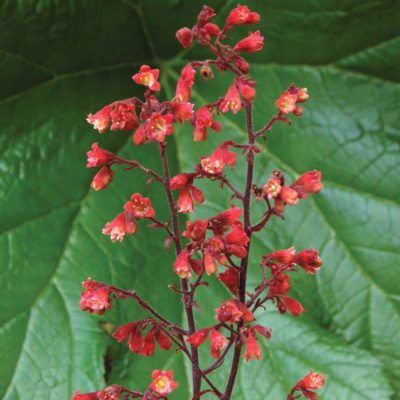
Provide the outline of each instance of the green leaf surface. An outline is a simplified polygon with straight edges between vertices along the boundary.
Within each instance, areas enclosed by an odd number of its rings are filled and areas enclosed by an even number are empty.
[[[124,324],[145,315],[136,307],[122,301],[100,318],[79,311],[80,282],[88,277],[135,289],[171,319],[179,322],[182,318],[181,302],[166,286],[175,279],[172,270],[173,254],[163,251],[161,232],[148,231],[145,223],[139,223],[139,234],[121,244],[113,244],[100,232],[104,223],[115,217],[130,194],[139,191],[146,193],[146,179],[137,172],[119,172],[110,188],[98,194],[88,190],[93,171],[85,169],[85,153],[93,142],[160,170],[156,146],[132,148],[130,134],[116,133],[99,136],[85,123],[85,116],[114,100],[143,93],[129,79],[142,63],[161,66],[165,93],[173,92],[177,74],[187,59],[201,57],[206,53],[198,48],[182,52],[174,37],[177,28],[192,24],[202,4],[199,0],[93,1],[22,0],[0,3],[0,127],[0,172],[0,288],[4,297],[0,307],[0,397],[9,400],[69,399],[75,389],[86,392],[115,382],[144,390],[154,368],[173,368],[181,387],[170,399],[188,399],[188,370],[181,354],[164,352],[149,360],[128,354],[125,345],[116,345],[104,326]],[[400,323],[399,186],[399,33],[400,2],[393,0],[363,2],[339,0],[304,1],[253,0],[245,3],[262,15],[261,29],[267,41],[264,52],[251,56],[255,63],[251,71],[259,83],[254,116],[259,127],[274,113],[274,100],[292,82],[309,88],[311,95],[303,117],[295,119],[292,127],[277,124],[268,139],[267,149],[257,160],[256,182],[262,185],[275,167],[282,169],[291,181],[307,170],[318,169],[324,173],[325,191],[287,211],[286,221],[275,220],[258,234],[252,247],[250,285],[255,285],[259,276],[258,264],[260,256],[274,249],[291,246],[320,248],[325,264],[316,278],[297,274],[292,291],[309,312],[299,320],[271,312],[259,315],[265,325],[273,327],[273,339],[264,345],[264,361],[247,364],[240,373],[234,399],[284,399],[292,384],[312,368],[329,376],[321,399],[398,399],[400,376]],[[193,144],[190,126],[178,131],[169,148],[173,172],[190,170],[200,156],[210,154],[217,144],[231,137],[245,141],[243,115],[221,115],[222,134],[211,133],[208,143]],[[196,216],[205,217],[229,206],[230,196],[212,183],[204,186],[207,202],[196,210]],[[229,73],[209,83],[197,81],[196,102],[211,101],[222,95],[229,83]],[[200,294],[206,311],[198,315],[205,326],[213,320],[213,309],[229,295],[217,286]],[[155,183],[148,194],[162,219],[168,218],[163,194]],[[240,161],[234,171],[228,173],[238,187],[244,187],[245,164]],[[209,3],[223,14],[237,3],[218,0]],[[225,367],[213,379],[223,388],[227,371]],[[247,26],[231,36],[234,41],[249,31]],[[254,205],[255,216],[262,212],[259,205]]]

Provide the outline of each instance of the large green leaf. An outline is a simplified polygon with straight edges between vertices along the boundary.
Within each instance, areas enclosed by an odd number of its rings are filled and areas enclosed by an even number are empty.
[[[95,135],[84,120],[86,114],[113,100],[141,93],[129,80],[141,63],[158,63],[163,70],[166,93],[171,92],[176,75],[186,59],[204,54],[199,48],[181,53],[173,34],[179,26],[192,24],[203,2],[186,0],[106,1],[26,1],[2,1],[0,13],[1,128],[0,226],[0,286],[4,299],[0,308],[0,349],[3,359],[0,368],[0,395],[8,400],[68,398],[76,388],[86,392],[113,382],[144,388],[152,368],[173,368],[181,385],[174,398],[187,398],[186,373],[182,355],[173,352],[144,360],[131,355],[111,340],[102,323],[121,324],[142,315],[136,306],[121,304],[101,318],[87,315],[79,310],[80,282],[88,276],[137,290],[175,321],[182,320],[180,300],[165,288],[175,278],[171,272],[173,255],[162,250],[162,235],[141,224],[139,233],[132,239],[114,246],[99,231],[119,210],[131,192],[144,190],[145,180],[138,172],[118,173],[112,187],[103,193],[88,192],[92,171],[84,170],[85,152],[95,140],[112,150],[141,160],[160,170],[155,147],[133,148],[128,134]],[[265,51],[252,57],[255,62],[252,72],[259,82],[254,118],[259,126],[273,114],[273,101],[291,81],[309,88],[312,96],[301,119],[296,119],[292,127],[276,126],[269,138],[267,151],[259,157],[256,181],[263,184],[273,168],[281,168],[292,180],[310,168],[323,170],[326,190],[287,212],[287,221],[274,221],[258,235],[252,250],[251,284],[256,283],[259,257],[272,249],[290,246],[320,248],[325,264],[316,279],[299,274],[293,290],[310,312],[300,320],[269,312],[259,317],[275,331],[262,362],[246,365],[239,377],[234,399],[283,398],[292,384],[312,367],[330,376],[321,398],[338,399],[387,399],[400,388],[399,309],[399,203],[399,137],[398,132],[399,74],[398,1],[302,1],[253,1],[245,2],[264,16],[261,28],[266,37]],[[191,169],[200,155],[209,154],[215,145],[231,136],[244,141],[243,117],[221,116],[225,130],[205,144],[193,144],[190,128],[176,133],[177,150],[169,149],[174,171]],[[208,198],[196,215],[205,216],[227,207],[230,196],[213,186],[204,186]],[[210,83],[198,82],[197,101],[207,101],[221,95],[229,83],[229,74]],[[152,185],[150,194],[160,215],[166,218],[166,210],[160,186]],[[214,304],[209,304],[209,293],[203,292],[204,308],[212,310],[225,294],[221,287],[215,287]],[[238,186],[243,187],[244,167],[242,162],[230,175]],[[214,0],[211,5],[226,12],[235,2]],[[222,388],[226,369],[214,378]],[[213,316],[198,314],[205,325]]]

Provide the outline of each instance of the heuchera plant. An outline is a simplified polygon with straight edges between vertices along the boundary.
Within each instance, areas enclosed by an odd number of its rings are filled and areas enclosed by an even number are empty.
[[[188,326],[181,326],[163,316],[135,291],[120,288],[88,279],[84,282],[80,305],[82,310],[100,314],[111,308],[114,300],[135,300],[149,315],[143,320],[127,322],[112,334],[118,342],[126,342],[132,353],[143,356],[153,356],[156,346],[165,351],[172,351],[175,347],[190,361],[192,368],[192,399],[196,400],[207,394],[226,400],[231,398],[241,358],[249,361],[263,358],[259,341],[268,340],[272,334],[271,329],[257,323],[257,313],[263,310],[266,302],[274,303],[281,314],[288,312],[297,317],[304,312],[302,305],[288,294],[291,288],[289,275],[299,267],[309,274],[316,274],[322,263],[317,250],[307,249],[297,252],[293,247],[265,254],[259,262],[262,280],[254,290],[247,288],[247,277],[250,264],[249,254],[252,238],[274,217],[284,219],[285,206],[293,206],[322,189],[321,172],[315,171],[307,172],[294,182],[288,184],[281,170],[275,170],[268,181],[255,183],[253,178],[256,156],[261,150],[257,141],[265,139],[265,135],[279,121],[290,125],[289,114],[301,116],[303,111],[299,104],[308,100],[307,89],[291,85],[276,101],[277,112],[260,130],[253,127],[252,109],[256,94],[256,81],[249,76],[250,65],[243,55],[261,51],[265,42],[259,31],[252,32],[233,46],[227,43],[229,31],[239,25],[250,25],[259,22],[261,16],[240,4],[229,13],[223,28],[211,22],[216,13],[209,5],[203,7],[193,28],[181,28],[175,35],[184,48],[189,48],[196,39],[212,53],[212,59],[190,62],[183,68],[177,84],[175,96],[169,101],[160,102],[156,96],[160,90],[159,71],[144,64],[132,78],[136,84],[145,86],[144,100],[133,98],[114,102],[86,119],[101,133],[110,130],[134,131],[133,142],[136,146],[147,144],[158,148],[163,171],[162,175],[134,160],[124,159],[94,144],[88,154],[88,167],[100,168],[91,183],[94,190],[104,190],[112,181],[115,167],[122,165],[127,170],[137,168],[164,187],[170,213],[168,222],[158,218],[150,199],[139,193],[134,193],[114,220],[106,224],[102,232],[115,242],[136,234],[138,220],[145,219],[151,221],[151,227],[166,230],[165,246],[174,245],[176,254],[173,270],[180,280],[180,288],[175,284],[169,285],[182,299]],[[222,131],[217,115],[230,112],[237,113],[243,110],[246,114],[247,143],[241,145],[228,137],[210,154],[202,156],[193,171],[171,177],[167,155],[168,136],[173,134],[176,124],[190,123],[194,129],[194,141],[206,141],[209,130]],[[107,399],[166,399],[178,385],[172,371],[154,370],[143,392],[116,385],[94,392],[83,394],[76,391],[72,400]],[[186,231],[180,232],[179,215],[194,212],[194,203],[201,204],[205,201],[203,193],[196,185],[196,180],[220,181],[220,187],[232,193],[231,203],[226,210],[205,220],[186,221]],[[224,298],[215,312],[215,324],[198,330],[194,310],[197,306],[196,293],[199,287],[206,286],[205,276],[214,276],[216,285],[224,284],[230,293],[230,298]],[[220,72],[229,71],[233,76],[232,83],[224,96],[197,108],[191,101],[191,89],[198,73],[206,80],[214,77],[213,70]],[[287,399],[292,400],[301,396],[313,400],[318,399],[315,390],[323,387],[325,377],[312,371],[294,385]],[[224,173],[226,167],[235,168],[238,149],[247,162],[246,180],[241,188],[235,187]],[[212,381],[212,372],[222,365],[231,351],[230,371],[225,387],[217,387]],[[211,356],[216,361],[205,367],[199,358],[198,349],[209,338]],[[252,221],[251,202],[256,202],[265,212],[260,220]],[[221,137],[230,133],[221,132]]]

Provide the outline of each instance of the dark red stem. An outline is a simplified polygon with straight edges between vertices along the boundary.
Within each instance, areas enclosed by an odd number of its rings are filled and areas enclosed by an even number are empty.
[[[180,234],[179,223],[176,206],[172,194],[170,186],[170,180],[171,180],[168,161],[166,154],[166,142],[162,142],[160,145],[160,152],[164,175],[163,183],[165,188],[174,235],[174,242],[177,256],[181,252],[182,248]],[[201,389],[201,371],[199,367],[199,362],[198,349],[191,345],[192,376],[193,392],[193,396],[197,396]],[[187,297],[184,293],[182,297],[183,302],[188,323],[189,334],[193,334],[196,330],[195,322],[193,312],[192,299]],[[186,279],[180,279],[181,289],[185,293],[189,291],[188,280]]]

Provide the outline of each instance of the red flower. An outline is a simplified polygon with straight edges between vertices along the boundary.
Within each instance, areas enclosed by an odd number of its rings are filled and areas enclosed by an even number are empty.
[[[318,398],[317,394],[309,389],[320,389],[325,383],[325,377],[318,373],[312,371],[303,378],[293,387],[291,392],[288,397],[288,400],[294,400],[296,397],[292,395],[298,390],[301,391],[304,397],[311,400],[317,400]]]
[[[172,344],[170,339],[167,334],[160,329],[156,329],[155,332],[155,337],[158,344],[161,349],[168,351],[170,348]]]
[[[100,315],[104,314],[106,309],[111,309],[112,305],[110,301],[110,297],[111,291],[110,287],[101,283],[95,282],[94,283],[89,277],[86,281],[82,282],[82,285],[86,291],[81,293],[80,307],[82,311],[88,311]]]
[[[186,250],[182,250],[178,255],[175,261],[174,266],[174,272],[182,279],[190,279],[191,275],[190,262],[190,253]]]
[[[179,78],[177,83],[175,95],[174,99],[180,102],[189,102],[189,101],[191,97],[191,91],[190,87],[185,81],[183,78]]]
[[[220,105],[220,110],[223,112],[228,112],[229,110],[233,110],[231,111],[236,114],[242,108],[242,104],[239,92],[235,82],[233,82]]]
[[[157,80],[159,76],[159,69],[152,69],[147,65],[142,65],[139,72],[134,75],[133,75],[132,79],[135,83],[146,86],[151,90],[154,91],[159,91],[160,89],[160,84]]]
[[[136,130],[133,136],[133,141],[135,145],[140,145],[144,143],[146,138],[146,133],[144,128],[143,125],[140,125]]]
[[[97,392],[92,392],[84,394],[80,394],[79,390],[75,391],[71,400],[96,400],[98,399],[97,394]]]
[[[183,102],[175,102],[173,101],[168,104],[175,121],[179,122],[182,125],[185,121],[190,119],[193,115],[193,106],[195,106],[191,103]]]
[[[93,125],[94,129],[98,129],[99,133],[103,133],[107,130],[110,120],[110,114],[112,107],[112,105],[108,105],[93,115],[94,114],[89,114],[86,121]]]
[[[279,272],[274,275],[274,277],[270,283],[269,296],[278,295],[283,295],[287,293],[291,288],[290,284],[290,280],[289,276],[281,272]]]
[[[122,342],[127,339],[136,328],[137,328],[138,324],[137,322],[133,322],[120,326],[112,335],[112,337],[121,343]]]
[[[290,185],[292,189],[296,190],[299,198],[303,199],[308,197],[308,194],[315,194],[319,192],[323,187],[321,180],[321,171],[311,171],[302,175],[300,178]]]
[[[210,157],[202,157],[200,161],[201,168],[205,173],[213,175],[222,173],[223,169],[226,165],[232,168],[236,165],[236,154],[228,150],[230,143],[226,142],[217,147],[217,148],[211,155]]]
[[[151,218],[155,216],[154,210],[149,199],[144,197],[140,193],[136,193],[131,196],[130,200],[124,205],[124,209],[130,213],[136,218]]]
[[[260,35],[260,31],[253,32],[255,33],[249,32],[249,33],[247,38],[243,39],[237,43],[233,49],[234,51],[251,53],[256,52],[262,50],[264,44],[264,40],[263,36]]]
[[[132,103],[120,102],[114,107],[110,114],[112,121],[111,130],[131,130],[135,128],[139,125],[138,117],[137,116],[135,107]]]
[[[91,147],[92,150],[88,151],[87,154],[88,160],[87,167],[98,167],[103,165],[112,161],[116,158],[116,156],[110,152],[99,147],[97,143],[93,143]]]
[[[198,204],[202,204],[204,201],[204,196],[201,190],[194,186],[192,184],[194,178],[193,174],[179,174],[171,179],[170,184],[170,189],[175,190],[182,189],[177,202],[178,211],[185,213],[194,211],[194,201]]]
[[[233,324],[239,322],[243,314],[242,314],[234,300],[230,299],[224,303],[222,303],[220,307],[215,310],[217,314],[216,317],[219,322],[224,323]]]
[[[243,356],[246,360],[247,362],[251,360],[258,359],[259,361],[262,357],[262,354],[261,349],[254,335],[250,333],[247,339],[245,352]]]
[[[156,370],[152,372],[152,382],[149,388],[158,394],[163,396],[167,395],[171,392],[178,387],[178,383],[174,381],[173,370],[164,371]]]
[[[216,14],[214,10],[209,6],[208,5],[204,5],[202,8],[202,9],[198,16],[196,25],[201,27],[202,26],[209,22]]]
[[[128,346],[132,353],[138,354],[140,353],[143,346],[143,338],[141,333],[140,326],[136,324],[133,328],[129,336],[128,342]]]
[[[302,380],[300,380],[299,384],[302,388],[311,389],[318,389],[322,388],[325,383],[325,376],[322,375],[318,373],[311,371],[310,372],[310,373],[305,376]]]
[[[273,260],[279,263],[284,264],[290,264],[294,262],[295,262],[295,249],[296,248],[292,247],[290,248],[276,251],[268,254],[264,259],[269,262],[269,260]]]
[[[297,94],[292,94],[287,91],[285,91],[276,101],[276,106],[282,114],[288,114],[294,111],[296,107],[297,98]]]
[[[204,251],[203,261],[204,263],[204,269],[208,276],[209,276],[217,272],[218,268],[218,267],[213,257],[207,247]]]
[[[264,186],[264,190],[268,198],[269,199],[276,198],[279,194],[282,188],[281,183],[279,179],[273,177],[268,180],[268,181]]]
[[[233,206],[233,207],[218,214],[211,218],[212,223],[215,224],[224,226],[224,228],[231,226],[240,218],[242,214],[242,210],[239,208],[235,206]]]
[[[108,185],[113,179],[114,172],[109,168],[110,167],[105,166],[95,175],[92,181],[91,186],[93,189],[97,191],[105,189]]]
[[[147,333],[143,341],[143,343],[139,353],[140,354],[144,356],[153,356],[154,354],[155,347],[154,330],[152,327]]]
[[[207,23],[198,31],[199,41],[202,42],[209,41],[211,38],[217,36],[220,32],[220,28],[215,24],[211,23]]]
[[[190,87],[192,87],[193,86],[196,73],[196,71],[192,66],[191,64],[187,64],[181,71],[181,77],[184,82]]]
[[[217,122],[213,120],[212,114],[207,107],[201,107],[195,113],[192,120],[192,124],[195,128],[194,133],[194,141],[199,141],[206,140],[207,136],[207,129],[210,128],[215,131],[219,131],[221,129],[221,125]]]
[[[180,29],[176,32],[176,37],[180,44],[185,48],[190,48],[192,44],[193,40],[193,34],[191,30],[189,28],[185,27]]]
[[[224,238],[226,245],[226,250],[228,254],[232,254],[239,258],[244,258],[247,254],[247,249],[246,247],[249,241],[249,238],[246,233],[240,225],[234,225],[231,230]]]
[[[157,113],[153,113],[150,118],[145,128],[147,139],[151,141],[155,140],[159,142],[163,142],[166,135],[171,135],[174,131],[172,123],[174,119],[172,114],[161,115]]]
[[[184,231],[182,235],[185,237],[190,239],[194,241],[200,241],[205,239],[207,227],[208,225],[208,220],[204,221],[203,221],[199,219],[193,222],[193,223],[189,221],[186,221],[186,231]]]
[[[210,344],[211,342],[210,351],[211,357],[216,358],[220,356],[221,349],[222,350],[226,347],[227,343],[227,339],[217,330],[216,329],[212,329],[210,336]]]
[[[231,11],[227,19],[226,24],[226,28],[229,29],[235,25],[250,24],[254,24],[260,22],[260,15],[255,12],[251,12],[247,6],[238,4],[236,8]]]
[[[204,328],[199,330],[195,332],[186,339],[186,341],[195,347],[198,347],[204,343],[204,342],[207,338],[212,328],[208,327],[210,328]]]
[[[227,288],[235,295],[238,295],[239,291],[239,272],[235,269],[231,269],[231,268],[218,275],[217,279],[224,283]]]
[[[100,400],[119,400],[121,395],[123,391],[123,388],[117,385],[112,385],[108,387],[97,392],[97,398]]]
[[[294,262],[304,269],[307,272],[314,274],[319,270],[322,265],[322,261],[320,257],[319,258],[319,254],[318,250],[308,249],[310,250],[304,250],[297,254],[296,254]]]
[[[110,235],[112,242],[118,241],[122,241],[125,235],[133,235],[137,232],[137,227],[135,222],[132,218],[127,212],[123,212],[116,217],[112,222],[107,223],[102,231],[103,234]]]
[[[297,191],[289,187],[283,186],[282,186],[280,191],[279,194],[279,198],[284,202],[289,205],[296,205],[298,202],[298,196]]]
[[[288,309],[291,314],[295,316],[300,316],[304,311],[304,309],[301,303],[290,297],[285,296],[281,296],[280,298],[279,296],[279,300],[283,300],[282,301],[286,307],[281,307],[283,308],[279,310],[283,313]]]
[[[223,302],[219,308],[215,310],[217,314],[217,320],[222,323],[234,324],[241,320],[245,323],[251,322],[254,320],[254,316],[240,301],[232,299],[228,299],[224,304]]]

